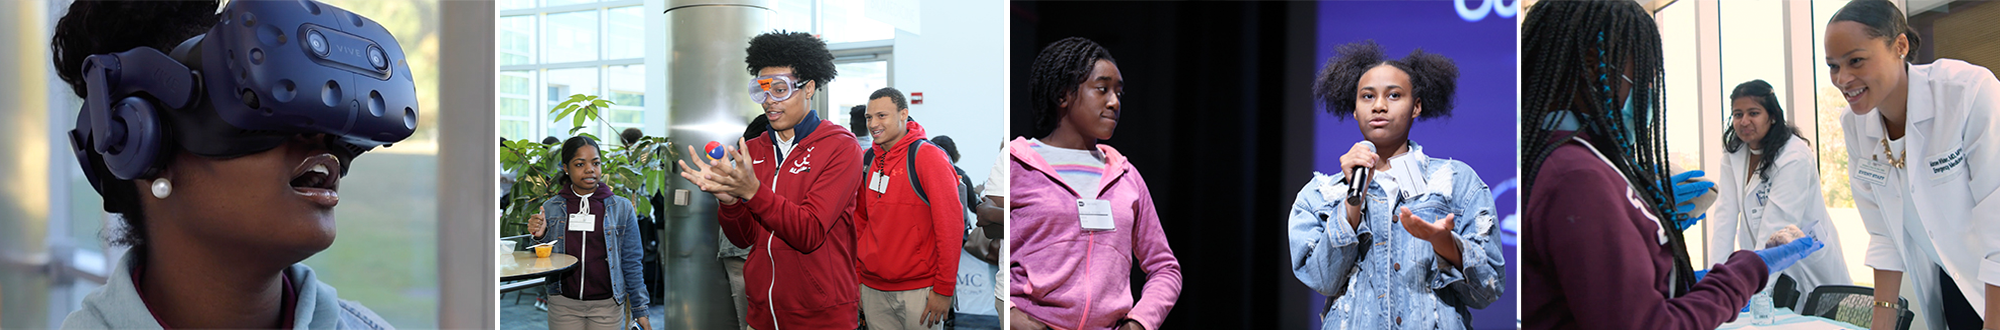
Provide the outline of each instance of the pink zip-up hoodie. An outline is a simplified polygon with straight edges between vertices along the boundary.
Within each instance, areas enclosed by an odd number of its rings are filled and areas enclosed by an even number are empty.
[[[1113,329],[1125,319],[1134,319],[1149,329],[1158,329],[1179,296],[1181,284],[1180,267],[1163,232],[1145,181],[1120,153],[1108,145],[1096,145],[1107,160],[1097,198],[1111,203],[1115,230],[1083,230],[1079,218],[1078,200],[1082,199],[1032,147],[1024,137],[1010,142],[1011,167],[1010,198],[1012,217],[1009,224],[1011,253],[1010,272],[1010,301],[1023,312],[1054,329]],[[1134,258],[1148,275],[1141,298],[1134,304],[1129,278]]]

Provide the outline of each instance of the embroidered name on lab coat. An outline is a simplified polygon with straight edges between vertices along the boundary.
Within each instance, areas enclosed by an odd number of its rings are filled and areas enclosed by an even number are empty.
[[[1928,163],[1934,175],[1943,174],[1958,168],[1963,161],[1962,156],[1962,147],[1955,147],[1949,151],[1932,156]]]

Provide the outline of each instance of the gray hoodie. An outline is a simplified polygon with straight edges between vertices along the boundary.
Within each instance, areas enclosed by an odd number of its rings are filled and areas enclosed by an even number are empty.
[[[106,284],[87,295],[82,303],[82,308],[69,314],[62,325],[62,329],[163,329],[137,293],[130,270],[135,254],[127,254],[120,261]],[[393,329],[393,327],[370,310],[357,303],[338,299],[334,288],[317,280],[312,270],[303,264],[295,264],[284,271],[293,283],[305,283],[297,288],[296,305],[293,328],[300,329]]]

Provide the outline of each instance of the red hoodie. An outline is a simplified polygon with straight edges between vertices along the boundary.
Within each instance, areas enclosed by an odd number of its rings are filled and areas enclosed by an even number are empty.
[[[748,200],[720,207],[718,221],[726,237],[737,247],[751,249],[744,270],[748,306],[747,323],[759,329],[855,329],[858,325],[858,290],[854,269],[854,231],[851,212],[853,190],[861,186],[860,150],[852,132],[810,116],[795,128],[796,148],[779,158],[770,132],[746,142],[753,168],[760,181],[760,192]]]
[[[856,192],[858,201],[855,210],[858,268],[862,284],[880,291],[903,291],[929,287],[937,294],[950,296],[954,293],[959,257],[965,228],[963,207],[959,201],[956,173],[946,153],[938,147],[920,145],[915,160],[907,159],[914,140],[927,138],[924,129],[917,122],[908,122],[906,134],[891,146],[877,145],[870,149],[875,155],[868,174],[880,173],[886,176],[883,193],[870,189],[865,175],[863,185]],[[915,194],[908,173],[908,161],[914,161],[929,204]]]

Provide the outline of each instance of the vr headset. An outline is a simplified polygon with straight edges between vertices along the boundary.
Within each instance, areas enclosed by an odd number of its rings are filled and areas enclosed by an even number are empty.
[[[156,175],[176,149],[207,157],[231,158],[270,150],[301,134],[324,134],[331,152],[340,159],[343,177],[355,156],[380,146],[388,146],[410,136],[417,125],[418,105],[414,84],[403,52],[393,36],[378,23],[343,9],[310,0],[282,1],[242,0],[231,1],[211,30],[182,42],[168,54],[149,47],[89,56],[82,65],[88,91],[74,129],[69,132],[72,149],[94,189],[103,194],[105,181],[143,179]],[[109,170],[110,179],[92,169],[100,164]]]

